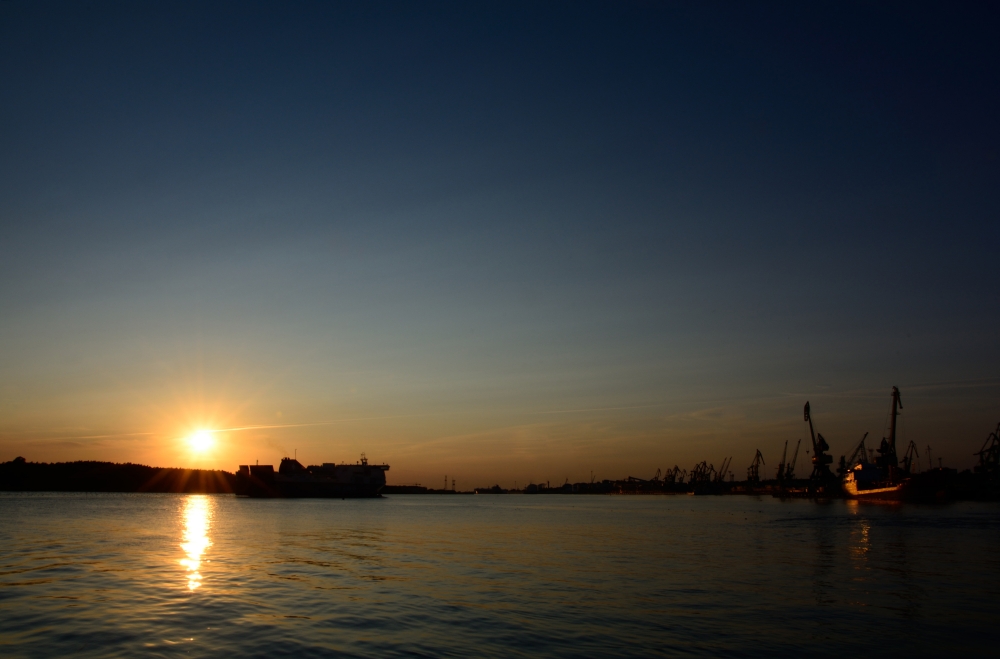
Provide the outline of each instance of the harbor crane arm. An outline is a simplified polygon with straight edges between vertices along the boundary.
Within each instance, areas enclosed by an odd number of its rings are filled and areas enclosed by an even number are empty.
[[[757,450],[753,461],[747,470],[748,476],[748,481],[753,482],[759,482],[760,467],[765,465],[763,457],[759,449]]]
[[[998,423],[997,429],[987,437],[981,450],[973,454],[982,457],[980,458],[986,457],[992,447],[1000,438],[1000,423]]]
[[[797,443],[795,451],[791,460],[786,467],[786,473],[785,477],[788,481],[794,478],[794,474],[797,461],[797,456],[801,443],[802,439],[799,439]],[[811,422],[810,427],[811,429]]]
[[[867,451],[865,441],[869,433],[865,431],[865,433],[852,455],[848,463],[849,465],[853,465],[857,463],[864,464],[868,462]]]
[[[986,478],[995,483],[1000,481],[1000,424],[998,423],[997,430],[989,435],[981,450],[974,455],[979,455],[980,461],[980,465],[975,467],[974,471],[983,474]]]
[[[909,443],[908,447],[903,459],[904,470],[909,473],[912,467],[916,465],[916,459],[919,459],[919,455],[917,451],[917,447],[912,439]]]
[[[804,407],[804,420],[808,422],[810,431],[814,454],[817,452],[817,447],[816,436],[813,427],[811,419],[810,410],[810,405],[807,400]]]
[[[729,464],[732,458],[724,458],[720,468],[716,473],[715,478],[716,482],[723,482],[728,469]]]
[[[903,409],[901,402],[901,396],[898,388],[894,386],[892,393],[894,397],[891,421],[890,438],[890,447],[895,455],[896,426],[897,424],[897,405],[899,410]]]

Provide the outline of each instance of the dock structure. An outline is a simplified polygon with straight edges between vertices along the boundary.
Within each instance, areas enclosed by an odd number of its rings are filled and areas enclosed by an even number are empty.
[[[719,468],[706,460],[699,461],[688,471],[676,465],[664,471],[658,467],[650,479],[628,475],[623,479],[595,481],[592,473],[590,482],[570,483],[568,479],[562,486],[531,483],[517,492],[527,494],[696,494],[729,494],[772,495],[783,498],[888,498],[902,500],[939,501],[955,499],[1000,500],[1000,424],[988,437],[978,452],[979,466],[962,472],[933,464],[930,445],[926,446],[927,470],[920,471],[920,457],[916,442],[909,439],[901,458],[898,452],[897,441],[907,441],[897,437],[897,419],[903,408],[899,388],[894,386],[892,390],[888,430],[877,449],[870,449],[866,443],[869,433],[865,432],[848,459],[846,453],[840,457],[836,473],[831,471],[832,458],[830,442],[815,429],[810,403],[806,401],[803,410],[803,422],[807,425],[811,446],[812,470],[807,478],[796,477],[797,459],[803,439],[797,440],[792,456],[788,459],[789,439],[785,441],[773,478],[764,477],[765,457],[757,448],[748,468],[746,480],[737,481],[730,468],[733,456],[724,458]],[[499,487],[477,489],[495,493]]]

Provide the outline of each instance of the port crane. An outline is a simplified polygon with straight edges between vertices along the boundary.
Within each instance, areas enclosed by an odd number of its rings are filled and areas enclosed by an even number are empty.
[[[865,444],[865,441],[869,433],[865,432],[862,438],[848,462],[849,465],[860,464],[866,464],[868,461],[868,451]]]
[[[668,469],[664,475],[664,483],[666,484],[683,483],[687,475],[687,471],[681,468],[677,465],[672,469]]]
[[[833,475],[828,466],[833,460],[832,456],[827,455],[826,452],[830,447],[822,435],[814,432],[813,426],[810,413],[810,403],[807,401],[804,407],[804,420],[808,422],[812,441],[813,451],[812,462],[814,466],[810,479],[817,481],[823,481],[832,479]]]
[[[765,465],[763,457],[759,449],[757,449],[754,459],[750,466],[747,469],[747,481],[753,483],[758,483],[760,480],[759,473],[760,467]]]
[[[788,445],[788,440],[786,440],[780,461],[778,465],[776,475],[776,479],[779,483],[784,481],[785,476],[786,462],[787,449]]]
[[[841,456],[838,471],[839,475],[842,477],[853,467],[858,464],[868,464],[868,451],[865,444],[865,441],[869,433],[865,431],[864,435],[852,454],[849,460],[844,456]]]
[[[978,455],[980,459],[980,465],[975,467],[975,472],[982,474],[991,481],[995,483],[1000,482],[1000,424],[998,424],[996,431],[990,434],[986,440],[981,450],[973,455]]]
[[[718,483],[724,482],[725,477],[729,470],[729,466],[733,457],[731,455],[728,459],[724,459],[720,468],[715,474],[714,481]]]
[[[795,469],[797,462],[797,457],[802,440],[800,438],[797,443],[792,459],[786,466],[786,471],[784,477],[785,481],[792,481],[795,477]]]
[[[693,484],[704,482],[712,481],[712,476],[715,472],[714,466],[707,463],[707,461],[703,461],[695,465],[690,472],[690,483]]]
[[[880,455],[875,459],[875,463],[880,467],[885,475],[892,476],[891,472],[898,468],[898,459],[896,449],[896,431],[898,410],[902,409],[899,389],[894,386],[892,390],[892,397],[891,418],[889,432],[889,436],[883,438],[880,447],[876,450]]]
[[[907,473],[911,473],[911,469],[912,469],[918,466],[917,459],[919,459],[919,455],[917,451],[917,447],[912,440],[909,443],[907,450],[903,458],[903,468]]]
[[[658,469],[654,478],[650,479],[649,480],[632,476],[628,476],[626,480],[627,482],[632,483],[644,484],[653,483],[658,483],[661,473],[659,469]]]

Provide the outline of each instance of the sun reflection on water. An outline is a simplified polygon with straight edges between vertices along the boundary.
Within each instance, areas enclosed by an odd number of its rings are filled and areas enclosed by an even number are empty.
[[[179,562],[186,570],[187,585],[191,592],[201,586],[202,578],[200,571],[202,556],[212,544],[208,534],[212,515],[212,503],[209,497],[202,495],[192,495],[185,498],[183,541],[180,546],[186,555]]]
[[[869,520],[862,520],[850,532],[849,550],[852,557],[859,559],[865,559],[870,550],[871,543],[870,536],[871,526]]]

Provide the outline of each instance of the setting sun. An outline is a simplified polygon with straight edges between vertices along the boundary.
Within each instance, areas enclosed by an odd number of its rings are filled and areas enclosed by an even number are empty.
[[[194,452],[203,452],[208,450],[214,446],[214,437],[212,431],[208,430],[198,430],[190,435],[187,439],[189,445]]]

